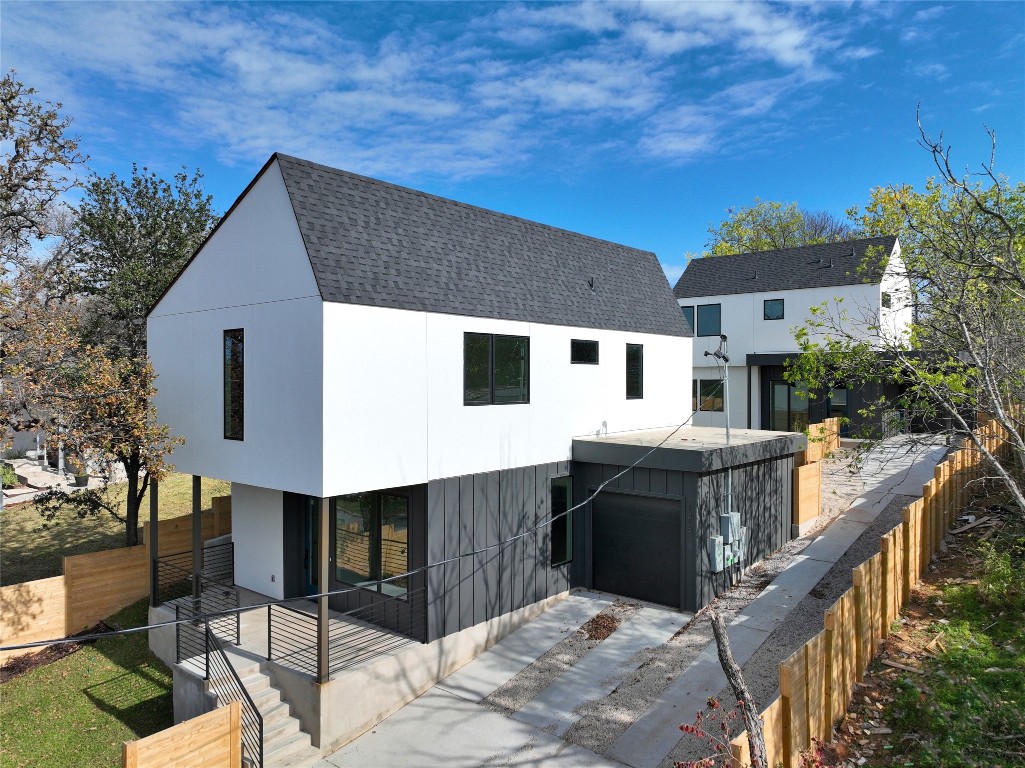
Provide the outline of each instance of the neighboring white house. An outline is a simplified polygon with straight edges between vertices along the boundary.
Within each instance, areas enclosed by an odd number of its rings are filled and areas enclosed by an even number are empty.
[[[730,426],[780,430],[802,430],[808,423],[832,416],[846,416],[857,427],[859,402],[873,394],[851,382],[847,388],[835,388],[831,399],[809,403],[783,377],[784,362],[799,353],[793,330],[809,321],[811,308],[826,303],[834,317],[842,309],[846,329],[851,335],[877,342],[882,337],[897,338],[906,333],[912,319],[909,282],[901,260],[898,238],[892,236],[691,260],[673,291],[694,334],[692,400],[697,425],[724,426],[722,371],[706,353],[718,349],[721,334],[728,336],[730,409]]]

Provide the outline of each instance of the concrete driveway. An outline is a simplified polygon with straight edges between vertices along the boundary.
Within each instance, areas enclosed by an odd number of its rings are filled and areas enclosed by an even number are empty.
[[[561,738],[582,716],[580,711],[610,693],[644,661],[642,651],[666,642],[686,624],[692,615],[579,590],[541,616],[521,628],[370,731],[318,764],[322,768],[398,765],[439,766],[622,766]],[[602,632],[618,621],[618,627],[604,639],[588,636],[587,622],[600,615],[591,631]]]

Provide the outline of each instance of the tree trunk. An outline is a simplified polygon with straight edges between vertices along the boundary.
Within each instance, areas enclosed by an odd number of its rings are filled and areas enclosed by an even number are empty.
[[[749,742],[752,768],[769,768],[767,758],[761,718],[759,717],[754,700],[746,686],[741,670],[732,656],[726,626],[721,616],[714,609],[710,614],[711,625],[715,636],[720,663],[737,699],[742,705],[742,711]]]
[[[126,471],[127,479],[126,510],[125,522],[126,526],[126,546],[133,546],[139,543],[138,531],[139,523],[139,514],[148,485],[149,475],[145,472],[140,483],[140,473],[142,469],[142,461],[137,450],[126,457],[122,457],[121,462]]]

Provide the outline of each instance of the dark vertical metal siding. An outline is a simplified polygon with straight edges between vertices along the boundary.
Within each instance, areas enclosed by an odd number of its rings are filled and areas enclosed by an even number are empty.
[[[568,589],[570,564],[551,570],[549,526],[509,543],[497,546],[547,520],[550,511],[549,482],[551,477],[569,473],[570,462],[559,462],[438,480],[428,483],[427,538],[428,562],[437,562],[490,547],[486,551],[460,557],[457,562],[434,569],[445,575],[428,579],[428,599],[429,603],[427,637],[433,640],[518,609]]]

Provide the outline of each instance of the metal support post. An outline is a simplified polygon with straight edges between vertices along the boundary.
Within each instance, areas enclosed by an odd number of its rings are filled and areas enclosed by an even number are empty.
[[[197,612],[199,612],[199,603],[201,598],[203,557],[202,522],[201,477],[193,474],[192,483],[192,562],[193,578],[192,593]]]
[[[329,582],[329,574],[330,536],[329,532],[330,510],[330,499],[322,498],[320,502],[318,549],[317,554],[318,589],[320,593],[318,601],[317,654],[317,683],[326,683],[330,677],[330,659],[329,610],[327,593]]]
[[[150,499],[148,537],[150,560],[150,604],[152,608],[160,605],[159,594],[159,546],[158,537],[159,533],[158,496],[158,483],[156,479],[151,477],[149,487]]]

